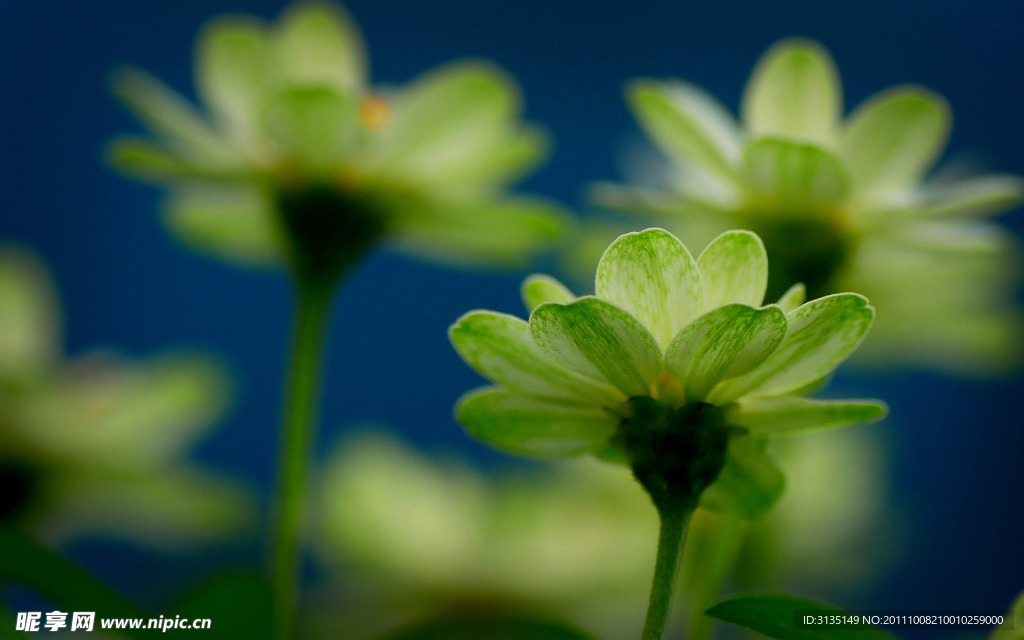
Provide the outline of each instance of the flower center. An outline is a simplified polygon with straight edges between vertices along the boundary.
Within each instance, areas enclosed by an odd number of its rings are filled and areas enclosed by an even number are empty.
[[[363,100],[359,106],[359,113],[360,119],[365,127],[370,131],[378,131],[384,128],[390,120],[391,114],[391,109],[387,100],[381,96],[377,95],[370,95]]]
[[[725,462],[730,434],[722,411],[718,407],[705,403],[691,403],[675,410],[649,397],[638,396],[626,401],[625,415],[612,442],[629,460],[635,477],[647,491],[658,508],[676,506],[695,507],[702,491],[716,480]]]
[[[838,220],[832,217],[799,217],[773,214],[750,216],[746,227],[758,234],[764,243],[770,266],[766,300],[775,301],[792,285],[800,282],[805,285],[808,299],[812,299],[833,293],[832,283],[851,257],[854,249],[853,239]]]

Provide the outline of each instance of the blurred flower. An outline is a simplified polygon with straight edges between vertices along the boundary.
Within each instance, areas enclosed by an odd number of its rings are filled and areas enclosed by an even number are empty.
[[[857,294],[836,294],[803,304],[802,288],[794,287],[775,305],[761,306],[768,277],[768,263],[762,242],[751,232],[735,231],[718,236],[695,261],[677,238],[659,228],[622,236],[607,249],[596,270],[596,297],[575,298],[564,286],[546,277],[531,277],[524,286],[524,298],[533,310],[528,321],[486,310],[467,313],[450,329],[452,343],[469,365],[501,386],[472,391],[458,402],[457,419],[479,440],[512,454],[554,459],[590,453],[627,463],[661,510],[661,500],[679,500],[746,517],[759,513],[775,502],[783,490],[783,476],[765,452],[765,438],[877,419],[885,407],[872,401],[814,401],[801,396],[821,381],[856,348],[871,324],[875,311]]]
[[[308,1],[289,8],[273,26],[244,15],[213,19],[200,33],[196,50],[196,87],[208,113],[202,115],[155,79],[137,70],[125,71],[115,77],[116,93],[155,135],[155,142],[125,139],[112,145],[113,164],[129,173],[169,185],[168,223],[183,239],[203,249],[243,263],[301,262],[310,248],[352,260],[381,239],[422,256],[443,261],[516,265],[560,234],[564,221],[554,206],[538,200],[504,195],[504,188],[535,166],[546,150],[542,134],[519,123],[520,99],[513,80],[483,61],[444,65],[399,89],[373,89],[367,82],[366,56],[358,29],[341,7]]]
[[[181,460],[185,450],[223,414],[228,394],[226,377],[218,365],[207,358],[189,355],[170,355],[134,364],[103,354],[91,354],[66,364],[59,355],[58,304],[47,274],[34,258],[20,250],[0,247],[0,483],[5,487],[0,502],[0,522],[12,522],[50,540],[86,533],[125,535],[146,543],[172,546],[185,542],[211,539],[233,533],[250,516],[248,496],[237,485],[203,472]]]
[[[963,371],[1004,366],[1018,361],[1021,315],[1011,307],[1016,265],[1011,258],[1012,238],[985,218],[1017,206],[1024,198],[1024,182],[1015,176],[983,175],[957,181],[924,179],[945,146],[950,127],[950,111],[941,97],[916,86],[895,87],[867,100],[844,121],[840,82],[829,54],[814,42],[786,40],[769,50],[758,64],[746,88],[742,103],[742,125],[715,99],[697,87],[681,81],[638,80],[627,93],[635,115],[653,143],[671,160],[671,167],[643,167],[642,183],[659,173],[656,187],[602,185],[596,191],[597,200],[610,207],[645,214],[699,246],[727,228],[745,228],[757,232],[765,242],[772,267],[768,297],[778,296],[793,282],[803,282],[811,296],[853,290],[868,296],[883,313],[860,355],[885,362],[906,361]]]

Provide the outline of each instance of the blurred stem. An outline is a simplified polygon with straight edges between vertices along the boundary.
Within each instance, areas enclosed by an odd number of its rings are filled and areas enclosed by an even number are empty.
[[[297,277],[296,294],[296,310],[291,347],[278,469],[277,505],[274,525],[275,529],[271,539],[272,593],[274,637],[281,640],[291,637],[299,591],[310,456],[313,446],[325,332],[335,285],[333,280],[325,282]]]
[[[694,579],[701,582],[693,591],[689,621],[688,640],[707,640],[711,637],[715,621],[703,612],[719,601],[727,578],[735,565],[735,561],[744,538],[745,520],[734,516],[722,515],[714,524],[711,531],[710,549],[706,549],[700,565],[701,570],[694,575]]]
[[[691,504],[684,502],[672,502],[668,504],[657,505],[660,519],[660,529],[656,563],[649,603],[641,640],[662,640],[670,611],[681,560],[682,552],[690,519],[694,509]]]

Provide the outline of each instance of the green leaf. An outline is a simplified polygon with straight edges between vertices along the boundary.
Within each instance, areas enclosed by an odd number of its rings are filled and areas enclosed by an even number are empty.
[[[833,625],[811,626],[796,629],[794,616],[805,612],[809,615],[840,616],[848,615],[842,610],[812,601],[785,595],[744,595],[725,600],[710,608],[705,615],[754,631],[779,640],[893,640],[892,636],[878,628],[867,626],[854,627]]]
[[[576,629],[558,623],[513,616],[484,617],[473,617],[441,619],[419,624],[378,638],[378,640],[565,640],[594,640]]]
[[[666,352],[665,368],[684,385],[687,402],[703,401],[720,381],[744,374],[756,367],[776,349],[786,334],[788,320],[782,310],[774,306],[758,309],[738,304],[718,308],[700,317],[679,333]]]
[[[560,365],[546,352],[537,345],[526,322],[509,315],[483,311],[475,311],[462,316],[449,330],[450,339],[461,356],[468,364],[485,377],[512,390],[544,398],[600,403],[610,399],[614,401],[622,396],[611,386],[577,374]]]
[[[547,304],[535,309],[530,318],[530,330],[539,345],[564,366],[590,379],[609,382],[627,397],[650,394],[651,385],[662,369],[662,353],[654,338],[634,317],[612,304],[593,297],[585,297],[567,305]]]
[[[875,421],[885,416],[887,410],[885,404],[874,401],[819,401],[793,396],[781,396],[769,398],[745,398],[727,409],[727,420],[730,425],[747,428],[753,435],[768,436],[785,435],[834,428],[860,422]]]
[[[890,90],[872,98],[854,111],[840,143],[840,156],[845,163],[855,187],[861,191],[898,186],[917,180],[929,169],[943,149],[950,130],[950,116],[948,108],[942,98],[921,88],[907,87]]]
[[[458,419],[473,437],[503,451],[516,455],[544,459],[572,457],[592,451],[608,441],[615,431],[618,422],[614,416],[591,405],[575,405],[555,402],[493,388],[486,388],[472,392],[461,399],[456,410]]]
[[[635,115],[651,139],[671,158],[685,165],[694,165],[730,180],[734,179],[734,167],[740,156],[741,146],[739,131],[733,118],[714,98],[696,86],[677,81],[670,83],[642,80],[631,84],[628,90],[628,99]]]
[[[258,192],[242,189],[232,190],[198,189],[179,190],[165,205],[165,221],[169,228],[185,242],[201,250],[249,265],[267,265],[279,263],[281,256],[279,231],[273,222],[274,217],[267,203]]]
[[[260,575],[246,571],[228,571],[209,577],[183,595],[174,609],[174,613],[189,619],[205,618],[211,620],[211,628],[216,630],[217,637],[226,640],[268,640],[272,626],[270,616],[271,602],[269,587]],[[195,631],[182,631],[169,634],[184,636],[195,635]]]
[[[849,186],[846,174],[838,160],[822,148],[778,138],[759,138],[748,144],[744,154],[743,173],[752,207],[761,207],[784,214],[830,210],[833,205],[843,201],[849,193]]]
[[[1024,636],[1024,592],[1020,592],[1010,609],[1004,616],[1004,625],[1000,625],[1001,628],[997,627],[989,637],[989,640],[1021,640]]]
[[[271,81],[270,75],[274,67],[271,60],[271,43],[266,30],[262,24],[252,19],[232,17],[213,20],[205,26],[199,36],[196,57],[196,80],[198,89],[205,103],[220,116],[223,123],[239,140],[248,142],[259,127],[258,116]]]
[[[308,1],[294,5],[285,12],[281,19],[275,42],[275,60],[285,78],[293,84],[313,84],[330,83],[341,91],[358,93],[365,85],[366,69],[364,46],[358,29],[348,14],[338,5],[326,2]]]
[[[815,42],[800,40],[784,40],[771,48],[759,61],[745,91],[743,99],[743,119],[748,130],[753,136],[774,135],[789,136],[821,144],[830,144],[834,138],[836,126],[842,110],[841,85],[833,62],[827,51]]]
[[[732,439],[729,444],[728,456],[721,472],[715,482],[702,493],[699,505],[712,511],[749,519],[759,516],[774,506],[785,490],[785,477],[773,460],[765,452],[766,443],[763,439],[746,436]]]
[[[805,302],[806,298],[806,289],[803,283],[797,283],[793,285],[781,296],[776,304],[788,314],[793,311]]]
[[[700,314],[704,307],[704,288],[699,268],[690,253],[676,237],[661,229],[650,229],[640,232],[628,233],[620,237],[607,248],[598,265],[595,285],[597,296],[627,311],[640,321],[655,337],[662,348],[666,348],[678,332]]]
[[[849,292],[824,297],[804,304],[789,315],[789,330],[781,345],[762,364],[745,376],[725,382],[714,391],[709,401],[718,404],[730,402],[750,393],[761,396],[782,395],[800,388],[828,374],[852,353],[864,338],[874,319],[874,310],[863,296]]]
[[[767,286],[769,265],[764,245],[758,236],[748,231],[729,231],[717,237],[707,246],[697,259],[706,295],[705,308],[709,310],[728,304],[736,303],[756,307],[761,305]]]
[[[301,161],[313,168],[328,171],[334,169],[347,153],[351,153],[359,130],[359,117],[356,103],[351,95],[341,93],[328,86],[305,86],[300,88],[289,88],[280,92],[271,99],[264,115],[264,129],[279,153]]]
[[[529,276],[522,284],[521,293],[523,301],[527,309],[531,312],[539,306],[546,303],[567,304],[573,301],[577,298],[566,286],[552,277],[540,274]]]

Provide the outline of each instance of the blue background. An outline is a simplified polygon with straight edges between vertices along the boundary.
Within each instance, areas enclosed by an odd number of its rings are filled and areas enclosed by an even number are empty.
[[[197,27],[212,14],[240,10],[273,18],[283,5],[275,2],[166,1],[4,2],[0,6],[0,121],[3,127],[0,179],[0,238],[30,245],[49,261],[61,286],[67,319],[66,345],[70,354],[105,345],[139,356],[174,346],[197,346],[220,353],[235,368],[241,393],[225,427],[196,451],[199,458],[248,478],[265,494],[270,486],[290,299],[281,274],[241,270],[180,247],[160,227],[157,190],[117,176],[102,163],[103,144],[116,134],[140,130],[107,91],[108,72],[124,62],[141,66],[192,98],[191,47]],[[522,186],[583,210],[583,187],[592,180],[618,178],[617,158],[636,128],[620,96],[623,82],[635,76],[680,76],[705,87],[734,109],[753,63],[770,43],[790,34],[816,38],[832,51],[842,74],[847,108],[882,88],[905,82],[920,83],[946,96],[956,115],[950,155],[978,160],[992,169],[1024,175],[1024,135],[1021,80],[1024,4],[1015,2],[697,2],[520,0],[516,2],[353,0],[347,4],[367,37],[375,82],[402,82],[453,57],[480,56],[496,60],[522,81],[528,118],[547,127],[555,141],[552,159]],[[893,447],[894,495],[903,515],[879,531],[879,543],[899,537],[911,540],[886,583],[849,607],[884,609],[1003,609],[1024,585],[1022,502],[1024,437],[1023,379],[971,382],[927,375],[892,374],[851,383],[887,399],[894,409],[887,433]],[[384,422],[426,448],[455,447],[486,465],[513,464],[466,439],[450,417],[454,398],[480,381],[449,348],[445,329],[461,312],[478,307],[519,313],[518,274],[495,275],[449,270],[378,252],[353,275],[337,302],[322,415],[324,445],[354,421]],[[210,558],[179,562],[171,575],[168,560],[130,548],[88,544],[77,547],[78,558],[119,586],[155,598],[201,571]],[[256,541],[232,556],[241,562],[257,559]],[[145,570],[171,576],[155,586]],[[1005,219],[1020,233],[1020,212]]]

